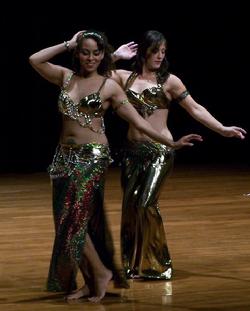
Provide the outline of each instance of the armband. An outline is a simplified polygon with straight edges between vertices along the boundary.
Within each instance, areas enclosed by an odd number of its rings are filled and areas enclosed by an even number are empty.
[[[127,99],[122,100],[119,104],[118,104],[116,108],[114,108],[115,111],[119,109],[120,107],[124,105],[129,104],[129,100]]]
[[[125,105],[125,104],[129,104],[129,100],[127,99],[125,99],[121,101],[120,104]]]
[[[184,91],[176,98],[175,99],[177,103],[181,102],[181,101],[187,97],[187,96],[191,94],[188,92],[190,91],[186,90]]]

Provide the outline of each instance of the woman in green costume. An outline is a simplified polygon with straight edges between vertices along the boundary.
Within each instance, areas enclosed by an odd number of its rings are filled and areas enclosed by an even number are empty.
[[[103,206],[103,196],[105,176],[108,166],[111,161],[107,138],[105,134],[104,117],[105,112],[111,105],[116,111],[119,116],[132,124],[136,128],[161,143],[177,148],[192,145],[191,140],[201,140],[200,136],[191,134],[183,137],[179,141],[174,142],[164,135],[153,129],[151,125],[138,114],[135,109],[128,101],[123,89],[110,77],[112,64],[111,49],[104,34],[97,31],[88,30],[78,32],[69,40],[41,50],[30,56],[29,61],[33,68],[43,77],[50,82],[60,87],[58,102],[58,108],[62,118],[62,129],[58,145],[49,171],[53,186],[53,210],[55,229],[55,238],[47,284],[47,290],[67,292],[67,299],[76,299],[87,295],[90,301],[97,302],[103,298],[110,280],[114,279],[116,286],[128,288],[127,280],[119,273],[119,264],[114,263],[113,244],[112,239],[107,226]],[[53,64],[50,60],[57,55],[69,50],[73,50],[73,70],[62,66]],[[86,284],[76,291],[76,275],[79,268]]]

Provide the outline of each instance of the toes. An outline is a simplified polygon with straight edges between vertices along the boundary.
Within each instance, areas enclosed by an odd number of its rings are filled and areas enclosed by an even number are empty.
[[[99,302],[103,297],[92,297],[87,299],[90,300],[88,301],[95,303]]]

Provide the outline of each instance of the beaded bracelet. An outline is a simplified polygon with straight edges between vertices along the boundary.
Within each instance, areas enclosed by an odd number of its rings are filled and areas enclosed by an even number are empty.
[[[70,50],[70,46],[68,41],[64,41],[64,45],[67,50],[69,51]]]

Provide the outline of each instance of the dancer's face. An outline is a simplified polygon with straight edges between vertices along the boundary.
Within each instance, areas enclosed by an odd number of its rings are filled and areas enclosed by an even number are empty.
[[[104,56],[104,52],[100,50],[99,49],[97,43],[94,39],[90,38],[87,38],[82,41],[81,49],[80,47],[79,58],[81,69],[87,72],[92,72],[97,71],[97,69],[101,62]]]
[[[159,46],[153,48],[151,47],[148,48],[146,56],[146,60],[145,65],[151,70],[157,70],[159,69],[164,58],[166,54],[166,44],[165,42],[161,42],[159,45]]]

